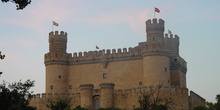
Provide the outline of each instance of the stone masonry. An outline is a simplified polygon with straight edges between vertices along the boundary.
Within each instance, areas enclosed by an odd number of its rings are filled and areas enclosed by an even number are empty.
[[[44,55],[46,70],[46,93],[34,95],[34,96],[29,105],[36,106],[38,110],[46,110],[46,99],[64,97],[71,98],[71,104],[73,108],[79,105],[90,110],[94,110],[98,108],[117,107],[123,109],[133,109],[134,107],[138,107],[138,99],[141,93],[147,91],[151,88],[163,83],[162,94],[163,97],[172,96],[173,101],[175,102],[175,106],[172,106],[173,110],[183,110],[187,109],[194,104],[196,100],[200,101],[200,105],[206,103],[204,99],[197,95],[193,95],[194,101],[190,100],[187,87],[186,86],[186,78],[187,66],[186,62],[179,54],[179,37],[176,35],[164,33],[164,21],[161,19],[146,20],[146,24],[147,42],[141,42],[135,47],[119,49],[92,51],[75,53],[71,54],[66,52],[67,46],[67,33],[62,31],[60,33],[57,31],[49,33],[49,52]]]

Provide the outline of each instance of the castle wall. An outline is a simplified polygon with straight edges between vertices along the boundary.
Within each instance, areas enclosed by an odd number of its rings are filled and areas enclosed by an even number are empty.
[[[50,110],[45,106],[50,103],[48,103],[48,99],[56,100],[62,98],[71,99],[71,108],[74,108],[79,105],[83,107],[90,109],[88,110],[93,110],[93,107],[90,105],[95,102],[91,100],[92,96],[94,98],[95,96],[100,95],[100,107],[106,108],[107,107],[115,107],[120,108],[124,110],[130,110],[135,108],[139,108],[139,104],[138,100],[144,93],[148,93],[150,90],[150,87],[146,87],[134,88],[122,90],[113,90],[112,86],[109,89],[109,85],[106,83],[103,84],[107,84],[107,88],[106,88],[102,86],[100,89],[104,90],[103,93],[97,94],[93,94],[92,91],[91,84],[80,85],[82,90],[81,93],[71,94],[57,94],[59,93],[51,94],[41,94],[43,95],[38,94],[33,97],[30,102],[30,106],[34,106],[37,107],[37,110]],[[159,94],[160,99],[166,98],[171,100],[171,102],[168,106],[172,108],[172,110],[187,110],[189,107],[188,89],[184,88],[170,87],[171,88],[163,87],[160,91],[160,96]],[[96,91],[93,88],[93,92]],[[155,89],[153,88],[155,87],[151,88],[151,89]]]
[[[205,106],[206,100],[194,92],[192,91],[190,91],[189,102],[189,107],[192,108],[199,106]]]
[[[143,80],[143,65],[142,60],[125,60],[127,61],[122,61],[108,62],[108,63],[105,69],[103,66],[105,64],[100,63],[96,63],[79,65],[73,65],[69,66],[69,78],[68,76],[69,85],[72,85],[73,89],[69,90],[69,92],[78,92],[80,83],[81,84],[94,84],[94,88],[99,88],[99,84],[104,83],[109,83],[114,82],[115,86],[115,89],[122,89],[138,87],[139,86],[139,82],[142,82]]]

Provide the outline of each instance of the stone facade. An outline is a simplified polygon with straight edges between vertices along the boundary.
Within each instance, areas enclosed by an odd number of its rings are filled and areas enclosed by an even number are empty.
[[[149,87],[155,87],[159,84],[163,84],[162,92],[163,96],[171,96],[175,103],[174,110],[183,110],[189,108],[188,90],[186,86],[186,74],[187,70],[186,61],[179,56],[179,37],[176,35],[169,34],[164,34],[164,21],[161,19],[155,19],[151,20],[146,21],[147,42],[141,42],[135,47],[119,49],[112,49],[74,53],[72,54],[66,52],[67,46],[67,33],[61,31],[59,34],[58,31],[49,33],[49,52],[44,56],[46,69],[46,93],[41,96],[38,94],[32,99],[30,105],[35,105],[39,109],[46,109],[45,101],[48,98],[67,97],[72,98],[72,106],[74,107],[80,105],[91,110],[99,108],[116,107],[123,109],[133,109],[134,107],[138,107],[138,98],[142,92],[149,91]]]

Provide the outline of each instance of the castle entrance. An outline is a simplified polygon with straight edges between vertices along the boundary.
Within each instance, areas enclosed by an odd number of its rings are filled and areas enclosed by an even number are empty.
[[[93,105],[93,110],[98,110],[96,109],[100,108],[100,96],[94,96],[93,101],[94,102]]]

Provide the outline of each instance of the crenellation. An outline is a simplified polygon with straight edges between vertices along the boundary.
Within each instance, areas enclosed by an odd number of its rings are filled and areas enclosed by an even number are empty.
[[[123,53],[127,53],[127,48],[123,48]]]
[[[118,49],[118,54],[119,54],[123,53],[121,52],[121,48]]]
[[[110,55],[111,54],[111,50],[109,49],[107,49],[107,53],[105,54]]]

